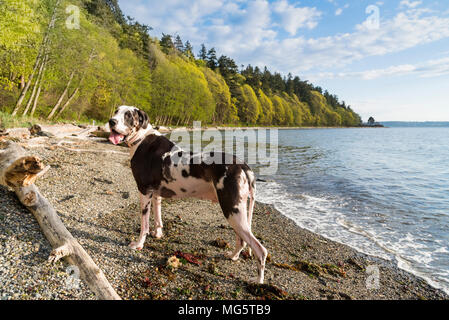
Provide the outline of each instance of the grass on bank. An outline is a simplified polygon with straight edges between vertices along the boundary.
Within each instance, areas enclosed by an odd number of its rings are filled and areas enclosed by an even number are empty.
[[[21,128],[29,128],[36,124],[44,125],[61,124],[69,124],[67,123],[84,125],[93,124],[101,126],[105,124],[97,121],[93,122],[93,120],[87,121],[76,121],[57,119],[59,120],[49,121],[41,118],[26,116],[25,117],[21,116],[13,116],[9,113],[0,111],[0,129]]]

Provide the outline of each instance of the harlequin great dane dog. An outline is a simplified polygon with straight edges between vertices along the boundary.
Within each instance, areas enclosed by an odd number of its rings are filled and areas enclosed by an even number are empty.
[[[131,164],[132,172],[137,184],[140,195],[141,213],[141,229],[138,241],[130,244],[133,249],[142,249],[149,230],[150,207],[153,206],[154,220],[154,230],[150,233],[153,237],[158,238],[162,237],[161,198],[184,198],[191,197],[219,202],[224,215],[236,234],[236,247],[234,251],[227,253],[228,257],[234,261],[238,259],[241,252],[247,243],[254,253],[256,257],[258,269],[258,276],[255,280],[259,283],[263,283],[267,250],[255,237],[251,231],[251,223],[255,200],[255,175],[248,165],[238,160],[235,156],[223,153],[193,154],[184,152],[171,141],[152,128],[146,113],[136,107],[120,106],[109,121],[109,125],[111,133],[109,139],[113,144],[125,143],[130,147]]]

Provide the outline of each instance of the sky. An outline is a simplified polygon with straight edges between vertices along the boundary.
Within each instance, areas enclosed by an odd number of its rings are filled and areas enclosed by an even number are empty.
[[[336,95],[352,107],[366,121],[371,115],[378,121],[449,121],[449,57],[449,1],[419,0],[389,0],[382,1],[358,0],[272,0],[118,0],[124,14],[152,27],[151,35],[160,38],[162,33],[180,36],[183,41],[190,40],[197,54],[203,42],[208,49],[214,47],[219,55],[228,55],[239,65],[267,66],[272,72],[279,72],[284,75],[290,73],[321,87]]]

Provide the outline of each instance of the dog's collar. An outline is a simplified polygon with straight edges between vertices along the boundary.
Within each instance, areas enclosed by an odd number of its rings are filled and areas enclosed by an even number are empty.
[[[132,147],[138,144],[142,141],[142,138],[140,138],[136,139],[137,140],[130,142],[132,143],[128,143],[128,146],[131,147]]]
[[[128,146],[129,147],[133,147],[140,143],[142,141],[142,137],[139,137],[141,136],[136,134],[135,136],[131,136],[131,138],[126,141],[126,143]]]
[[[160,135],[160,133],[153,129],[152,126],[148,126],[146,129],[138,132],[133,135],[131,135],[129,139],[125,142],[128,146],[128,147],[132,148],[136,146],[142,142],[145,138],[148,135],[152,133],[158,135]]]

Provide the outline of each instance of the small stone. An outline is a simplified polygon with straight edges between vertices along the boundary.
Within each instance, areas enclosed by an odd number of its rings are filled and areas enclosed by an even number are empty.
[[[208,271],[212,274],[216,274],[217,270],[216,264],[214,263],[209,263],[207,267]]]
[[[230,248],[230,247],[229,243],[224,240],[220,238],[219,238],[215,240],[213,244],[218,247],[221,248]]]

